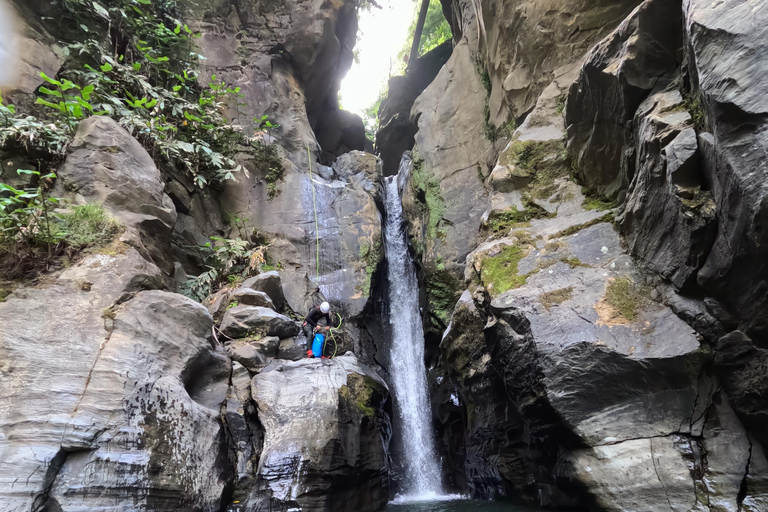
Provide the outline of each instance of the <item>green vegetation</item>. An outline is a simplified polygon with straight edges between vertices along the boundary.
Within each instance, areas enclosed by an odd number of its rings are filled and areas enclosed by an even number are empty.
[[[557,238],[571,235],[589,227],[602,223],[607,222],[613,223],[615,216],[614,212],[609,212],[601,217],[581,224],[575,225],[560,231],[554,236]]]
[[[205,258],[205,265],[209,269],[198,276],[190,276],[180,292],[184,295],[200,302],[210,295],[223,285],[251,275],[258,274],[263,271],[264,257],[264,247],[242,239],[228,239],[216,237],[211,237],[211,241],[200,248]]]
[[[378,237],[372,244],[367,239],[363,239],[360,244],[358,268],[365,271],[366,279],[361,291],[363,297],[370,297],[372,277],[377,268],[382,255],[382,248],[381,241]]]
[[[347,384],[340,387],[339,391],[339,395],[342,400],[355,408],[366,417],[373,418],[376,412],[375,404],[373,402],[374,395],[378,387],[378,385],[372,378],[355,373],[350,373],[347,377]]]
[[[163,172],[187,174],[200,187],[217,186],[244,168],[231,158],[237,152],[247,151],[257,142],[229,123],[222,113],[227,108],[239,109],[240,88],[231,88],[214,75],[206,86],[198,83],[197,62],[199,55],[193,51],[192,39],[197,36],[177,16],[181,9],[175,0],[118,0],[105,6],[90,0],[65,0],[66,19],[82,32],[77,43],[69,44],[63,52],[70,57],[54,78],[40,73],[45,83],[40,89],[36,103],[41,107],[36,112],[23,115],[12,106],[0,107],[0,152],[29,155],[47,165],[46,172],[63,156],[80,120],[91,115],[107,115],[119,122],[146,148]],[[109,28],[113,38],[108,43],[95,37]],[[254,128],[265,127],[262,117]]]
[[[60,228],[66,242],[71,248],[79,249],[102,246],[110,243],[121,227],[120,223],[105,211],[101,205],[95,204],[73,206],[71,213],[61,215],[56,224]]]
[[[525,210],[519,211],[517,206],[513,205],[511,209],[503,212],[493,212],[490,216],[484,228],[486,231],[495,234],[507,234],[511,229],[531,226],[529,222],[534,219],[549,218],[555,216],[531,201],[527,201]]]
[[[16,279],[48,268],[55,258],[67,251],[70,255],[87,247],[96,247],[108,244],[120,228],[119,223],[105,212],[101,205],[83,205],[73,207],[70,212],[58,213],[54,211],[59,206],[60,200],[50,196],[49,191],[56,176],[54,172],[43,174],[39,171],[20,169],[16,172],[31,179],[30,187],[19,189],[0,182],[0,277],[4,279]]]
[[[701,132],[706,131],[706,127],[705,123],[706,119],[706,113],[701,97],[693,92],[685,95],[682,107],[688,111],[691,116],[691,121],[693,126],[697,132]]]
[[[441,228],[443,219],[442,217],[445,210],[445,203],[441,195],[439,180],[427,170],[425,169],[423,160],[414,160],[414,167],[412,172],[410,181],[415,193],[416,198],[422,206],[422,209],[426,215],[427,235],[430,239],[441,238],[445,237],[445,231]]]
[[[521,247],[513,245],[503,246],[499,254],[495,256],[489,257],[483,260],[482,265],[481,278],[487,289],[496,295],[501,294],[511,289],[517,288],[525,284],[528,276],[524,276],[518,275],[518,264],[525,257],[526,253]]]
[[[427,302],[430,315],[430,329],[441,334],[449,322],[454,307],[463,289],[457,277],[445,268],[445,264],[441,260],[436,262],[430,262],[426,264],[423,271]]]
[[[419,56],[423,55],[433,49],[452,37],[451,29],[443,14],[440,0],[430,0],[424,25],[420,40],[418,54]],[[412,22],[409,28],[407,37],[397,57],[405,63],[406,58],[409,56],[415,33],[418,16],[418,10],[416,8]],[[422,2],[418,1],[419,6]]]
[[[541,294],[538,299],[541,304],[549,311],[554,305],[558,305],[572,298],[573,294],[573,287],[568,287]]]
[[[582,188],[582,193],[584,194],[585,198],[582,204],[582,207],[587,210],[600,211],[609,210],[618,207],[618,205],[615,201],[611,201],[605,197],[584,188]]]
[[[630,321],[634,320],[642,306],[646,301],[646,294],[643,288],[639,286],[629,277],[618,277],[609,283],[606,289],[605,301],[609,304],[625,318]]]
[[[558,115],[562,115],[564,113],[566,105],[567,98],[567,94],[561,94],[558,99],[557,104],[556,112]]]

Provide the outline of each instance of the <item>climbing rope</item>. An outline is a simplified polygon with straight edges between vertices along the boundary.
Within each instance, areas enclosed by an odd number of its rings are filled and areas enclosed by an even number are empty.
[[[312,160],[309,145],[306,145],[308,156],[308,167],[310,182],[312,189],[314,216],[316,236],[316,282],[319,287],[319,251],[320,247],[318,222],[317,217],[317,213],[315,189],[312,173]],[[332,327],[329,329],[329,333],[333,341],[335,346],[333,354],[331,358],[335,357],[338,349],[338,345],[333,332],[341,328],[343,321],[339,313],[336,313],[340,322],[337,327]]]
[[[312,166],[311,164],[312,160],[309,146],[307,143],[308,161],[308,166],[309,172],[310,182],[312,189],[313,204],[315,225],[316,237],[316,282],[319,287],[319,245],[320,247],[319,238],[319,230],[318,226],[317,213],[315,192],[315,188],[313,179],[312,174]]]

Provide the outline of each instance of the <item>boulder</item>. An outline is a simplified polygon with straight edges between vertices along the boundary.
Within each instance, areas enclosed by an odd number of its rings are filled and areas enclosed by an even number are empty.
[[[283,359],[296,361],[307,357],[306,350],[307,352],[306,342],[304,338],[295,337],[297,338],[289,338],[281,340],[275,356],[276,359]],[[299,342],[301,339],[301,345]]]
[[[253,377],[250,391],[258,407],[259,418],[264,428],[264,444],[258,468],[260,483],[269,494],[272,507],[298,506],[304,510],[331,510],[343,512],[374,511],[384,506],[389,499],[388,461],[386,448],[389,441],[389,420],[384,411],[389,399],[387,386],[375,373],[350,354],[327,360],[316,359],[282,363]],[[269,499],[254,490],[245,506],[257,506]]]
[[[241,289],[251,289],[255,291],[265,293],[277,309],[277,311],[284,311],[286,304],[282,286],[281,275],[276,271],[269,271],[247,279],[241,284]]]
[[[239,363],[250,371],[257,371],[263,367],[276,357],[277,352],[280,341],[278,337],[266,337],[261,339],[253,340],[248,339],[244,340],[240,339],[233,341],[226,346],[226,351],[231,359]]]
[[[645,0],[611,34],[593,48],[587,56],[578,79],[570,88],[566,110],[566,123],[568,131],[568,149],[575,161],[576,177],[590,188],[612,199],[623,198],[632,176],[631,156],[625,155],[625,149],[632,141],[632,120],[638,107],[655,86],[660,77],[675,70],[682,60],[682,14],[679,1]]]
[[[257,291],[251,288],[241,287],[236,289],[229,294],[229,301],[235,301],[239,304],[244,305],[258,306],[272,309],[276,309],[268,294],[262,291]]]
[[[154,510],[219,509],[228,469],[221,443],[223,432],[217,415],[226,394],[231,371],[229,359],[208,341],[212,320],[204,307],[180,295],[159,291],[136,291],[161,275],[157,268],[143,260],[134,249],[130,248],[118,256],[92,255],[67,270],[51,284],[35,289],[19,289],[0,305],[3,317],[1,353],[6,375],[1,384],[4,415],[0,419],[0,453],[0,499],[8,510],[36,509],[89,510],[113,507],[116,499]],[[19,470],[27,476],[20,482]]]
[[[222,319],[220,329],[223,334],[231,338],[241,338],[247,336],[275,336],[279,338],[286,338],[296,335],[299,329],[294,321],[268,308],[256,306],[242,305],[228,309]]]
[[[80,123],[63,165],[57,170],[57,194],[61,197],[72,197],[76,193],[92,202],[102,203],[127,229],[120,239],[136,248],[145,258],[150,259],[170,274],[174,265],[169,253],[172,231],[177,219],[177,214],[172,201],[163,191],[163,183],[160,173],[150,155],[128,132],[115,121],[105,116],[94,116]]]

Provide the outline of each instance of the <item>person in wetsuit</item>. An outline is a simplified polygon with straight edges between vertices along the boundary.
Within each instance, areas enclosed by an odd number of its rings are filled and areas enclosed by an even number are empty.
[[[322,334],[326,335],[331,326],[330,307],[329,302],[324,302],[317,306],[311,308],[304,320],[303,327],[307,342],[308,357],[309,355],[311,358],[311,348],[314,332],[319,331],[326,331]],[[324,328],[318,324],[323,319],[325,319],[326,326]]]

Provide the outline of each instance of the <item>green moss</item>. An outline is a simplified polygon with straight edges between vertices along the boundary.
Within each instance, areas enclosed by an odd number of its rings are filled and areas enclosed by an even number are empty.
[[[518,263],[526,256],[526,251],[517,246],[510,245],[503,247],[498,255],[484,259],[482,263],[481,278],[487,289],[495,294],[500,294],[512,289],[520,287],[526,283],[527,276],[518,275]]]
[[[119,222],[106,212],[100,204],[89,204],[72,207],[72,212],[62,215],[58,226],[61,230],[67,243],[73,248],[80,249],[87,247],[96,247],[108,244],[121,227]]]
[[[587,228],[601,223],[608,222],[612,223],[614,221],[615,215],[613,212],[609,212],[601,217],[582,224],[575,225],[560,231],[554,236],[557,238],[574,234],[582,230]]]
[[[254,162],[257,168],[256,170],[259,175],[263,175],[268,188],[268,195],[269,199],[274,198],[279,192],[277,188],[278,184],[284,179],[285,170],[282,161],[277,150],[277,146],[273,144],[263,144],[259,142],[252,143],[251,151]]]
[[[441,333],[448,324],[454,307],[460,295],[462,287],[457,277],[445,268],[445,264],[440,260],[426,264],[423,271],[428,311],[430,315],[430,328]]]
[[[592,266],[588,264],[582,262],[579,258],[573,256],[569,258],[564,258],[559,261],[569,265],[571,269],[576,269],[574,268],[581,267],[592,268]]]
[[[376,239],[372,244],[367,238],[362,238],[360,242],[359,258],[358,269],[364,270],[365,274],[365,282],[359,290],[363,297],[370,297],[372,277],[378,266],[381,256],[382,247],[380,239]]]
[[[558,99],[556,113],[561,116],[564,112],[566,104],[567,96],[566,94],[561,94]]]
[[[530,226],[529,222],[534,219],[549,218],[555,216],[532,202],[527,201],[526,209],[521,211],[514,204],[510,210],[499,212],[493,212],[490,216],[485,226],[485,230],[494,234],[505,234],[512,229],[526,227]]]
[[[607,285],[605,297],[605,301],[620,313],[625,318],[631,321],[635,319],[642,306],[646,301],[646,295],[642,287],[638,286],[630,277],[618,277]]]
[[[229,303],[226,308],[227,311],[239,305],[238,301],[233,301]]]
[[[554,305],[558,305],[572,298],[573,294],[573,287],[568,287],[541,294],[538,299],[541,304],[549,311]]]
[[[414,169],[411,174],[411,184],[415,191],[417,200],[421,203],[423,209],[426,214],[427,235],[430,239],[441,238],[445,237],[445,231],[441,229],[443,214],[445,211],[445,204],[440,191],[440,184],[438,178],[425,169],[423,165],[423,160],[415,161]]]
[[[691,116],[691,121],[697,132],[702,132],[706,130],[705,119],[706,121],[706,112],[702,101],[699,95],[692,93],[684,95],[683,108],[688,111]]]
[[[352,373],[347,376],[347,384],[342,386],[339,390],[339,394],[340,398],[350,405],[356,408],[359,412],[368,417],[371,418],[375,415],[376,411],[375,405],[372,400],[378,385],[374,380],[369,377],[360,375],[355,373]]]
[[[582,206],[585,210],[602,211],[612,209],[618,207],[617,203],[608,199],[604,196],[598,194],[583,187],[582,192],[585,197]]]
[[[477,63],[477,71],[483,86],[486,90],[488,95],[490,95],[492,87],[490,77],[488,72],[485,66],[482,62],[478,60]]]

